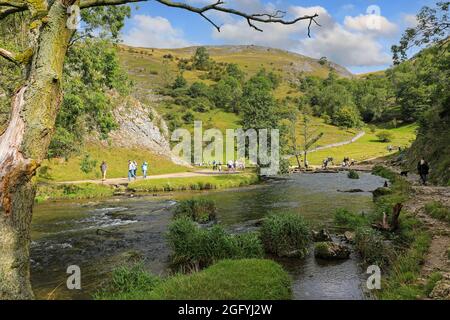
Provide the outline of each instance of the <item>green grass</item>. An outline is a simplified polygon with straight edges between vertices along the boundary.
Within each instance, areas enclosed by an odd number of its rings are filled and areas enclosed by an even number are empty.
[[[436,201],[432,201],[434,202],[430,202],[425,205],[425,212],[431,216],[431,217],[450,223],[450,208],[445,206],[441,203]]]
[[[281,213],[279,214],[273,214],[266,218],[263,223],[261,229],[261,238],[265,248],[266,252],[282,257],[283,256],[289,256],[304,257],[308,252],[308,245],[311,239],[311,232],[306,222],[303,217],[293,213]]]
[[[184,272],[197,271],[206,267],[220,260],[225,259],[262,258],[264,253],[261,242],[256,233],[247,233],[235,235],[229,234],[219,225],[214,225],[211,229],[200,228],[189,219],[185,218],[181,218],[174,221],[170,224],[167,236],[168,244],[172,251],[171,258],[171,265],[173,269]]]
[[[320,165],[325,158],[330,157],[334,157],[336,165],[340,163],[344,157],[348,157],[357,161],[361,161],[374,158],[382,157],[390,154],[387,149],[389,145],[395,146],[404,148],[410,146],[415,137],[415,132],[417,127],[414,123],[393,129],[377,129],[374,134],[367,128],[362,129],[367,133],[355,142],[346,145],[318,151],[308,154],[308,160],[311,165]],[[375,134],[381,130],[391,132],[393,137],[392,142],[380,142]],[[322,145],[329,144],[325,142],[327,141],[322,139],[318,141]],[[290,159],[292,166],[296,163],[295,158]]]
[[[391,235],[391,240],[397,247],[395,258],[391,262],[389,266],[387,275],[383,279],[382,284],[382,288],[376,295],[381,299],[392,299],[399,300],[424,298],[427,295],[425,286],[420,283],[421,269],[432,238],[429,233],[423,228],[423,224],[412,214],[404,210],[400,216],[400,228],[395,235]],[[376,198],[376,205],[379,216],[381,212],[389,212],[395,203],[407,201],[410,197],[411,187],[407,181],[385,167],[379,166],[374,167],[373,173],[389,179],[391,183],[392,194],[384,195]]]
[[[98,184],[89,183],[77,184],[55,184],[40,183],[38,186],[36,198],[35,198],[37,202],[41,202],[51,200],[62,200],[79,199],[102,198],[113,196],[114,190],[111,186]]]
[[[367,218],[364,216],[360,214],[354,213],[342,208],[338,208],[334,213],[334,221],[337,226],[353,230],[359,227],[360,226],[367,224]]]
[[[291,280],[289,276],[280,265],[270,260],[256,259],[244,259],[242,260],[224,260],[202,271],[188,275],[176,275],[160,282],[154,280],[154,277],[147,277],[140,273],[137,277],[130,275],[131,281],[121,280],[118,286],[113,284],[96,294],[93,298],[105,300],[286,300],[292,298],[291,287]],[[123,283],[128,284],[123,287]]]
[[[43,162],[38,176],[39,180],[54,181],[69,181],[101,179],[100,165],[102,161],[106,161],[108,166],[107,174],[107,178],[120,178],[127,177],[128,171],[128,160],[136,160],[139,165],[146,161],[149,163],[148,175],[153,175],[178,172],[188,171],[187,167],[176,165],[169,159],[145,150],[136,148],[132,149],[113,147],[108,147],[97,145],[88,145],[85,150],[81,155],[66,160],[62,159],[50,159]],[[88,173],[81,172],[80,163],[85,152],[90,154],[91,158],[98,162],[92,172]],[[139,166],[137,174],[142,174]],[[43,174],[43,169],[48,172]]]
[[[239,187],[256,183],[259,181],[259,177],[254,173],[242,173],[238,174],[226,174],[198,177],[194,177],[162,179],[141,180],[132,182],[129,184],[129,188],[139,192],[151,192],[174,191],[195,190],[199,190],[222,189]]]

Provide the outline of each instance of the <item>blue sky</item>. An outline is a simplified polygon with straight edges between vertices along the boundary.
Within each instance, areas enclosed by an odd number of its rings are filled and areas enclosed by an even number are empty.
[[[329,1],[317,0],[276,0],[272,1],[258,0],[226,0],[225,6],[239,9],[251,13],[272,12],[276,9],[287,11],[287,18],[307,14],[318,13],[321,27],[312,27],[312,38],[308,39],[306,30],[307,22],[301,22],[292,26],[269,24],[259,25],[265,31],[261,33],[249,28],[245,20],[229,15],[211,12],[208,16],[222,26],[220,34],[208,22],[198,15],[179,9],[170,8],[153,1],[139,3],[137,8],[132,4],[132,18],[127,20],[122,35],[124,43],[136,46],[162,48],[184,47],[191,45],[252,44],[280,48],[318,58],[325,56],[329,59],[346,67],[354,73],[358,73],[386,69],[391,63],[390,45],[397,43],[404,29],[415,24],[415,15],[423,5],[433,5],[436,1],[420,0],[411,1],[403,0],[392,1],[384,0],[377,1],[359,0],[333,0]],[[216,0],[177,0],[200,6]]]

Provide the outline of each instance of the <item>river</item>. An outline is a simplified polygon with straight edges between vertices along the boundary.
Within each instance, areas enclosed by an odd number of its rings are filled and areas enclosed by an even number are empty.
[[[336,173],[297,174],[270,180],[262,184],[237,189],[127,197],[116,197],[102,200],[49,202],[37,205],[33,216],[31,253],[32,265],[32,283],[36,296],[41,299],[89,299],[107,277],[112,269],[128,261],[143,260],[150,271],[159,275],[166,275],[170,251],[164,239],[176,200],[194,196],[207,197],[216,201],[219,222],[232,232],[242,232],[253,228],[251,222],[273,212],[289,211],[299,213],[316,228],[331,225],[334,209],[346,208],[355,212],[369,212],[373,207],[371,191],[384,184],[384,179],[367,173],[360,173],[360,180],[348,179],[345,172]],[[354,252],[349,260],[334,262],[317,261],[312,253],[304,259],[282,259],[278,260],[292,276],[294,299],[368,299],[364,289],[365,275],[359,264],[358,256]],[[70,290],[66,288],[67,268],[70,264],[80,266],[82,277],[82,290]],[[365,192],[351,193],[337,191],[361,188]]]

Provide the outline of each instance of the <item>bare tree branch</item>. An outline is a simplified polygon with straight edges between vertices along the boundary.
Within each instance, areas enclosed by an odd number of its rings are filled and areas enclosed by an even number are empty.
[[[0,56],[11,62],[12,62],[18,65],[19,64],[20,64],[16,58],[16,54],[12,52],[2,48],[0,48]]]
[[[319,25],[315,19],[318,17],[318,13],[311,15],[307,15],[290,20],[284,19],[286,13],[280,10],[278,10],[272,14],[267,13],[249,14],[230,8],[221,6],[226,3],[221,0],[217,0],[213,3],[202,7],[195,7],[183,2],[177,2],[169,0],[154,0],[168,7],[179,8],[198,14],[210,23],[220,32],[220,27],[211,19],[207,17],[205,13],[212,11],[217,11],[239,16],[247,20],[249,26],[258,31],[263,31],[262,29],[255,25],[255,22],[264,23],[277,23],[285,25],[291,25],[303,20],[309,20],[308,31],[308,36],[310,36],[310,29],[313,22],[317,25]],[[107,5],[117,5],[129,3],[146,1],[148,0],[81,0],[80,4],[80,8],[86,8]]]

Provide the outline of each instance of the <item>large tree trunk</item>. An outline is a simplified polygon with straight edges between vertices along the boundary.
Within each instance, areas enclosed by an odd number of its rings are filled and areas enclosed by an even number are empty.
[[[27,77],[24,85],[16,92],[12,102],[10,121],[6,130],[0,137],[0,299],[27,299],[34,298],[30,283],[29,249],[30,241],[30,229],[35,191],[34,175],[41,162],[46,154],[54,128],[56,116],[62,99],[62,91],[61,86],[63,65],[68,43],[73,31],[66,28],[67,14],[67,6],[74,2],[66,0],[56,0],[49,10],[46,18],[34,25],[33,36],[33,57],[28,68]]]

